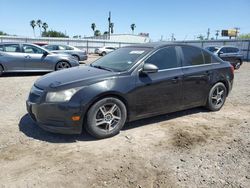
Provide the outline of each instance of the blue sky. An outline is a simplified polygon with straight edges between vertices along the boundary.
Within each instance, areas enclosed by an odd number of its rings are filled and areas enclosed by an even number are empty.
[[[33,36],[32,29],[29,24],[30,20],[35,19],[40,19],[48,24],[50,29],[66,32],[69,36],[77,35],[88,36],[93,34],[90,26],[92,22],[96,23],[98,29],[102,32],[107,31],[107,22],[108,12],[112,11],[112,19],[114,26],[115,33],[131,33],[130,25],[135,22],[136,26],[135,33],[144,32],[148,32],[153,40],[159,40],[162,35],[164,40],[169,39],[173,32],[178,40],[192,39],[200,34],[206,35],[207,29],[210,28],[211,32],[211,36],[214,36],[216,30],[226,29],[236,27],[240,27],[240,33],[250,33],[250,0],[211,0],[207,1],[195,0],[128,0],[121,1],[117,0],[107,0],[103,1],[99,0],[91,0],[87,1],[81,0],[0,0],[0,30],[10,34],[15,34],[25,36]],[[36,34],[39,33],[37,28]]]

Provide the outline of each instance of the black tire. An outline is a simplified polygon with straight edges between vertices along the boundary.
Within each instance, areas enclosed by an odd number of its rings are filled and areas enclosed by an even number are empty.
[[[56,71],[66,69],[71,67],[71,65],[66,61],[61,61],[57,63],[55,67],[55,69]]]
[[[86,130],[93,136],[96,138],[101,139],[111,137],[119,133],[126,121],[127,116],[127,112],[126,107],[123,102],[116,98],[110,97],[99,100],[96,103],[92,105],[87,114],[86,126]]]
[[[235,60],[234,69],[237,70],[239,69],[242,63],[240,59],[236,59],[238,60]]]
[[[0,66],[0,77],[2,75],[4,70],[1,64]]]
[[[226,100],[227,94],[227,89],[223,83],[221,82],[217,82],[210,90],[209,95],[207,100],[207,104],[206,106],[209,110],[213,111],[217,111],[221,109],[223,106]]]
[[[72,55],[76,60],[80,61],[80,59],[78,55]]]
[[[103,51],[101,55],[104,56],[107,54],[105,51],[104,52]]]

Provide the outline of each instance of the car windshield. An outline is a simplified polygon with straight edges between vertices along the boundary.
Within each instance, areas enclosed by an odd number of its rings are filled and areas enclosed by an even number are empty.
[[[119,71],[117,72],[124,71],[125,71],[132,67],[136,62],[139,59],[143,56],[150,51],[150,48],[141,48],[129,47],[125,47],[116,50],[99,59],[90,65],[91,66],[98,68],[114,71]]]

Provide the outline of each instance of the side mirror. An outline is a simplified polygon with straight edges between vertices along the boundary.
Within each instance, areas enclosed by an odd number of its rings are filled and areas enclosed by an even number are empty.
[[[218,56],[220,56],[225,52],[220,51],[218,52]]]
[[[158,67],[155,65],[147,63],[145,63],[143,67],[142,72],[143,73],[147,74],[148,73],[154,73],[158,72]]]
[[[45,56],[47,56],[49,53],[46,51],[44,51],[43,54]]]

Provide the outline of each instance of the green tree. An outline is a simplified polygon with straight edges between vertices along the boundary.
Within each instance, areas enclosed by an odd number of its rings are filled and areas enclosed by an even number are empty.
[[[91,24],[91,28],[93,31],[95,36],[95,34],[96,24],[94,23]]]
[[[43,37],[53,37],[64,38],[68,38],[70,37],[61,32],[52,30],[48,30],[50,31],[44,31],[42,34]]]
[[[95,36],[100,36],[101,34],[100,30],[95,30],[94,35]]]
[[[114,32],[114,23],[110,23],[110,27],[112,35]]]
[[[2,31],[0,31],[0,35],[2,35],[3,37],[3,35],[7,36],[8,34]]]
[[[239,35],[239,37],[237,38],[242,39],[250,39],[250,33],[246,33],[248,34],[243,34]]]
[[[132,34],[134,34],[134,31],[136,27],[136,26],[133,22],[133,25],[132,23],[130,27],[132,31]]]
[[[35,20],[31,20],[30,23],[31,28],[32,26],[34,36],[35,38],[35,31],[36,21]]]
[[[48,26],[48,25],[45,21],[42,25],[42,27],[46,33]]]
[[[40,32],[40,37],[41,35],[41,30],[42,22],[39,18],[36,23],[39,28]]]
[[[197,38],[200,40],[204,40],[205,38],[205,36],[201,34],[200,35],[199,34]]]

